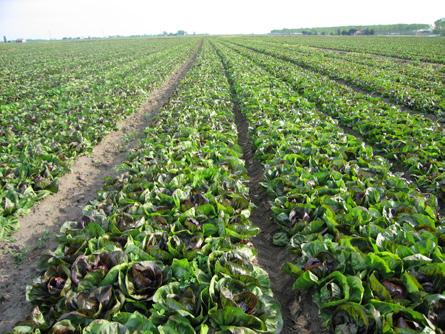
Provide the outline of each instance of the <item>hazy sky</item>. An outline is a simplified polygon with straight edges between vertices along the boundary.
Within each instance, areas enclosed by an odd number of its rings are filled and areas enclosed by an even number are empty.
[[[445,0],[303,0],[275,0],[271,1],[237,0],[210,1],[198,0],[185,1],[177,0],[163,0],[159,1],[141,0],[0,0],[0,36],[5,35],[11,39],[20,37],[27,38],[59,38],[65,36],[89,36],[145,34],[153,34],[165,31],[172,32],[182,29],[190,32],[218,34],[241,33],[266,33],[275,28],[288,28],[369,24],[408,23],[432,23],[437,19],[445,16]]]

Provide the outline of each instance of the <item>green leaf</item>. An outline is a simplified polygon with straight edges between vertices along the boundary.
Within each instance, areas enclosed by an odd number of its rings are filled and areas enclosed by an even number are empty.
[[[297,290],[306,290],[318,285],[319,283],[318,277],[311,272],[310,271],[306,271],[298,277],[295,282],[294,282],[292,287]]]
[[[380,284],[380,282],[375,275],[375,273],[373,273],[369,276],[368,280],[369,279],[370,288],[377,297],[384,300],[388,300],[387,301],[392,299],[390,294],[389,292],[381,282]]]
[[[122,325],[116,322],[112,322],[105,320],[101,319],[99,320],[95,320],[89,325],[85,328],[84,328],[82,333],[85,334],[129,334],[129,331]]]

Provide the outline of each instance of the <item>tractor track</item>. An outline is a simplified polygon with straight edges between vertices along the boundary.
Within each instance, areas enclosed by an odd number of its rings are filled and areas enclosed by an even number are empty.
[[[231,90],[233,109],[238,136],[238,143],[242,149],[245,163],[249,178],[249,192],[250,198],[254,205],[250,218],[253,224],[262,230],[252,241],[257,251],[257,262],[268,273],[274,295],[280,304],[284,323],[282,334],[298,333],[305,334],[322,332],[318,309],[308,294],[298,294],[290,288],[293,283],[293,278],[281,269],[288,262],[292,262],[293,257],[287,248],[274,246],[272,242],[273,235],[279,231],[279,227],[273,220],[269,196],[261,184],[264,178],[264,167],[254,156],[254,150],[249,133],[249,123],[241,111],[240,105],[234,88],[234,84],[220,50],[212,44],[221,60],[226,77],[230,85]]]

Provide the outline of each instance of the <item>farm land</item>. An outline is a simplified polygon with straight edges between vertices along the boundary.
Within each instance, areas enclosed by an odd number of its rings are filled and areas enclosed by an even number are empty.
[[[148,38],[40,42],[0,45],[0,332],[13,333],[445,333],[445,37],[371,37],[225,36],[217,37]]]

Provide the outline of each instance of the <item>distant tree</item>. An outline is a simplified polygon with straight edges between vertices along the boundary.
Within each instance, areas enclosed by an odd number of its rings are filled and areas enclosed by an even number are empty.
[[[176,34],[178,36],[182,36],[186,35],[186,32],[183,30],[178,30]]]
[[[355,28],[351,28],[350,30],[349,28],[347,35],[353,35],[359,30]]]
[[[3,39],[4,43],[7,43],[7,39],[6,36],[3,36]]]
[[[367,35],[374,35],[374,30],[372,29],[366,28],[360,32],[362,33],[360,34]]]
[[[443,36],[445,35],[445,18],[442,18],[434,22],[434,28],[433,32],[436,34],[439,34]]]
[[[364,30],[367,29],[368,30],[368,34],[372,35],[376,34],[380,35],[385,34],[415,34],[419,30],[427,30],[431,28],[431,26],[427,24],[395,24],[391,25],[381,25],[359,26],[347,26],[308,28],[289,29],[285,28],[277,30],[276,29],[271,31],[271,34],[294,34],[306,32],[307,35],[309,30],[313,34],[322,34],[323,32],[327,34],[345,35],[349,35],[353,34],[357,31],[360,31],[361,34],[365,34]],[[440,33],[439,28],[436,33]],[[443,19],[436,23],[439,23],[444,19]]]

